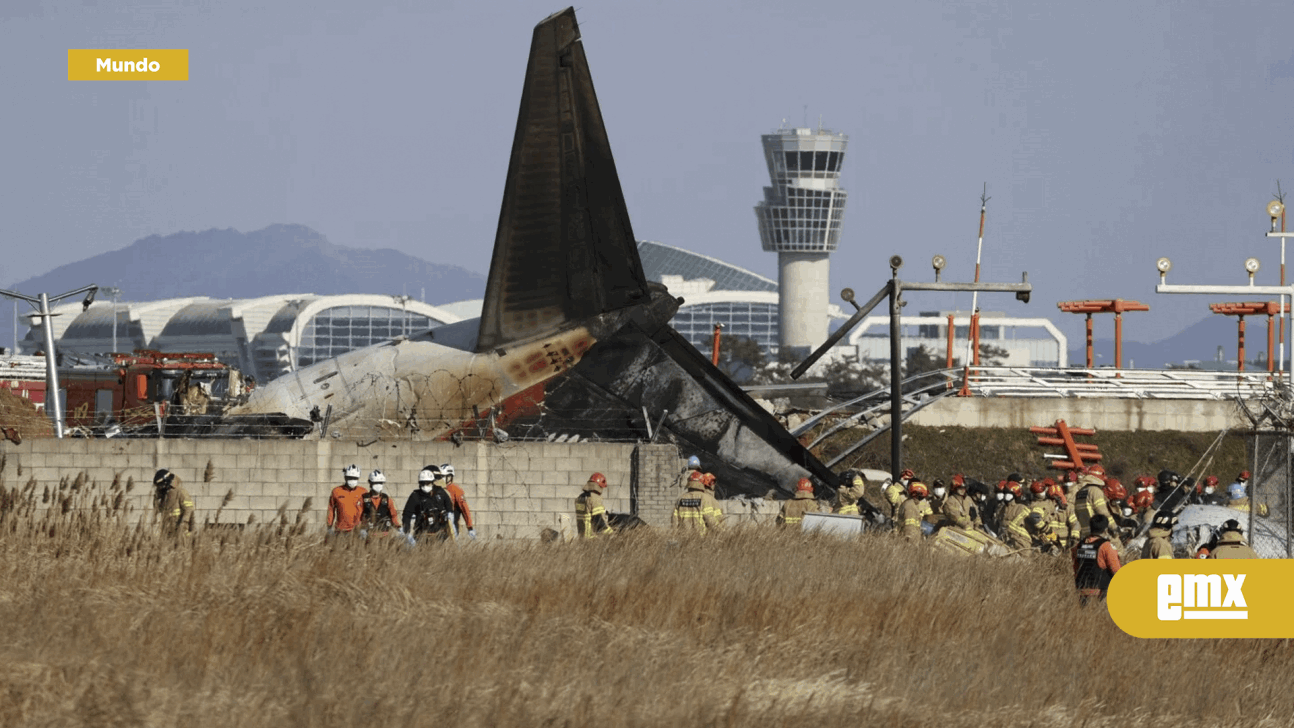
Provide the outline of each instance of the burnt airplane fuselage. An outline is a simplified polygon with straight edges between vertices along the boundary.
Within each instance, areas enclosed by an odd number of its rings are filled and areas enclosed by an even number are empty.
[[[789,492],[798,478],[812,475],[830,496],[837,478],[774,419],[667,324],[682,301],[645,277],[572,8],[544,19],[534,31],[481,317],[354,351],[274,380],[224,418],[232,428],[240,418],[283,416],[301,421],[332,406],[328,431],[363,439],[388,433],[407,437],[440,437],[480,420],[485,412],[535,397],[568,404],[561,427],[585,428],[580,408],[621,411],[625,421],[636,420],[644,436],[652,423],[662,424],[654,433],[701,455],[706,467],[722,475],[727,491],[763,494],[771,488]]]

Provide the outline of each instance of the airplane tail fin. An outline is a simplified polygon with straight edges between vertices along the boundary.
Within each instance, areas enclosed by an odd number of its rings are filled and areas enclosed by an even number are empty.
[[[648,289],[572,7],[565,9],[535,26],[476,346],[478,353],[559,329],[568,323],[648,300]]]

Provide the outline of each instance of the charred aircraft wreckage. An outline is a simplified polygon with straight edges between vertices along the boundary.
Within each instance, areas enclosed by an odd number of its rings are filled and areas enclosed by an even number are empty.
[[[205,423],[213,430],[247,435],[247,421],[268,418],[319,422],[305,437],[459,439],[463,433],[497,432],[506,418],[513,433],[538,421],[546,431],[600,436],[584,414],[596,411],[604,422],[608,412],[641,440],[673,441],[686,452],[702,453],[705,467],[719,475],[723,495],[789,493],[800,476],[814,479],[820,496],[833,494],[838,478],[769,414],[668,324],[682,301],[645,278],[573,10],[568,7],[535,27],[481,318],[448,325],[354,351],[283,376],[253,392],[248,400]]]

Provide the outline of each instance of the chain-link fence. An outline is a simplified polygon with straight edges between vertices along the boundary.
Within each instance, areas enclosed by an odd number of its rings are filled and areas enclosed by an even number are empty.
[[[1245,525],[1249,542],[1262,558],[1294,558],[1294,544],[1290,537],[1294,520],[1294,501],[1291,497],[1291,458],[1294,451],[1294,431],[1283,428],[1275,430],[1257,430],[1250,435],[1248,451],[1252,476],[1249,484],[1248,503],[1240,501],[1242,512],[1239,519]],[[1247,505],[1248,514],[1242,513]]]

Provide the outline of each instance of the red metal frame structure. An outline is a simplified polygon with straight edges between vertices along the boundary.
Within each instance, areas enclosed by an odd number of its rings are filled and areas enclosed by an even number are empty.
[[[717,367],[719,363],[720,353],[720,345],[721,331],[723,327],[723,323],[715,323],[713,331],[712,356],[712,364]]]
[[[1063,312],[1086,314],[1086,368],[1093,368],[1093,332],[1092,315],[1096,313],[1115,313],[1115,352],[1114,365],[1116,369],[1121,369],[1122,351],[1122,314],[1126,312],[1151,310],[1149,305],[1135,301],[1119,299],[1105,300],[1058,301],[1058,308]]]
[[[1030,427],[1029,432],[1043,436],[1037,438],[1038,445],[1062,446],[1070,460],[1051,460],[1050,467],[1063,470],[1080,469],[1090,464],[1101,460],[1102,456],[1098,451],[1098,446],[1094,444],[1076,443],[1073,438],[1074,434],[1090,436],[1095,434],[1095,429],[1073,428],[1069,427],[1064,420],[1056,420],[1054,427]]]
[[[1236,303],[1215,303],[1209,304],[1210,311],[1216,314],[1234,316],[1238,317],[1238,371],[1245,371],[1245,336],[1246,330],[1244,316],[1249,315],[1267,315],[1267,371],[1274,372],[1275,326],[1275,317],[1281,313],[1281,305],[1276,302],[1238,302]],[[1284,308],[1286,313],[1290,311],[1287,303]]]

